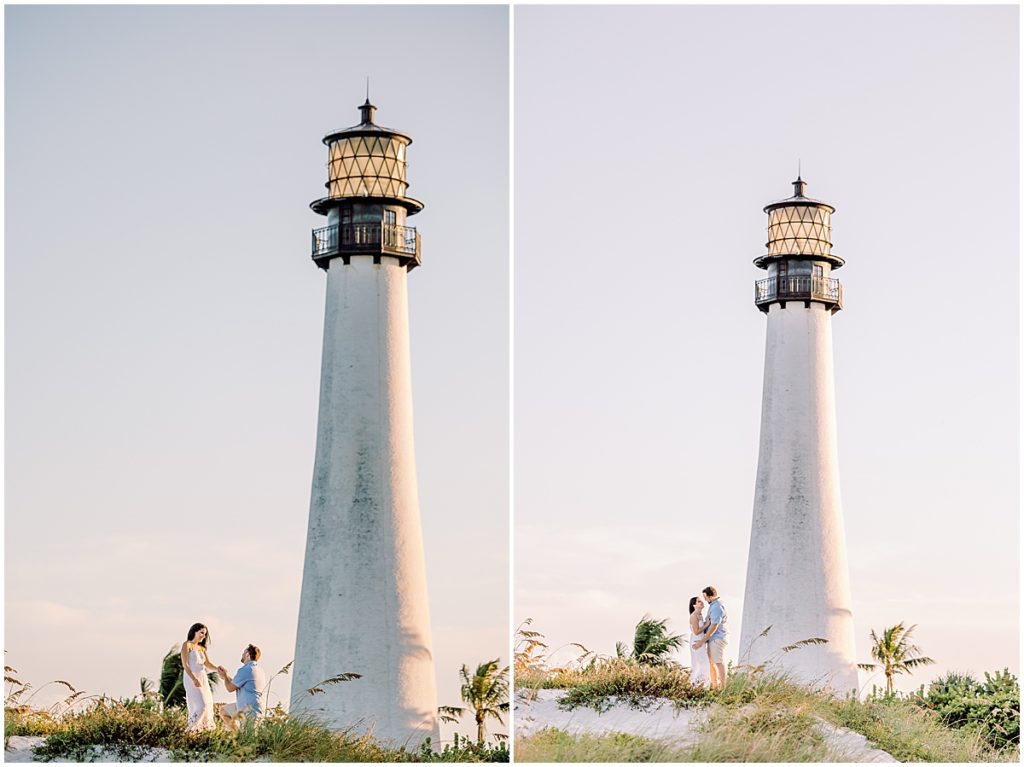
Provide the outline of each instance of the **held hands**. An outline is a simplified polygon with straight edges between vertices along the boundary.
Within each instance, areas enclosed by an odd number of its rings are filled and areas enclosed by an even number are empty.
[[[226,680],[228,677],[228,673],[225,667],[223,666],[219,666],[218,671],[222,678]]]

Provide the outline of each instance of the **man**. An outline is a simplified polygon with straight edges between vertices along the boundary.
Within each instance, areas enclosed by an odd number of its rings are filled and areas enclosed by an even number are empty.
[[[723,689],[726,677],[726,669],[724,659],[724,654],[727,643],[727,631],[726,627],[727,617],[724,606],[719,599],[717,591],[714,586],[707,586],[702,591],[708,603],[708,619],[711,624],[703,638],[694,644],[695,650],[707,643],[710,669],[711,685],[712,689]]]
[[[218,668],[227,690],[236,693],[236,703],[223,706],[220,711],[220,718],[229,729],[236,730],[243,715],[261,716],[263,712],[263,696],[266,683],[264,671],[257,665],[262,652],[257,646],[250,644],[243,651],[241,657],[242,667],[238,670],[233,678],[229,677],[226,668],[222,666]]]

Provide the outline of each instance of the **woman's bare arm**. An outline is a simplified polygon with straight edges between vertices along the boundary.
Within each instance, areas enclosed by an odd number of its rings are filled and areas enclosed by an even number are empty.
[[[697,635],[702,632],[698,615],[695,613],[690,614],[690,625],[692,634]]]
[[[181,650],[181,655],[182,665],[184,672],[192,681],[197,686],[199,686],[199,682],[190,668],[188,661],[188,655],[190,647],[190,642],[183,642]]]

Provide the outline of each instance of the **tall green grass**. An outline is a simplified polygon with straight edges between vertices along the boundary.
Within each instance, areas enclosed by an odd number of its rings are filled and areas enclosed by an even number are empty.
[[[710,715],[700,728],[700,740],[689,747],[669,745],[635,737],[576,735],[551,730],[515,740],[517,760],[525,761],[821,762],[846,760],[849,756],[828,745],[821,723],[827,723],[860,733],[874,746],[902,761],[977,762],[1019,761],[1019,745],[997,750],[976,730],[946,727],[939,715],[920,706],[912,698],[898,697],[861,701],[807,688],[788,679],[784,674],[746,671],[732,674],[721,692],[690,686],[687,670],[669,665],[650,667],[624,661],[609,660],[576,670],[564,670],[545,676],[538,670],[525,678],[529,686],[524,690],[517,675],[517,690],[528,697],[533,690],[547,688],[566,689],[559,705],[567,709],[584,706],[604,711],[613,700],[643,710],[666,700],[683,707],[710,706]]]
[[[527,738],[517,738],[514,746],[516,762],[569,762],[602,763],[667,762],[684,761],[684,751],[658,740],[622,733],[604,735],[572,734],[553,728],[549,728]]]
[[[280,714],[257,721],[248,718],[236,734],[222,729],[192,733],[186,732],[186,713],[180,709],[162,707],[150,700],[112,700],[104,698],[92,702],[81,710],[67,713],[58,719],[39,719],[24,711],[5,710],[5,742],[11,735],[43,735],[47,740],[34,751],[38,758],[88,761],[100,747],[111,756],[123,761],[137,761],[151,748],[168,749],[176,760],[199,761],[252,761],[261,758],[281,762],[509,762],[509,749],[504,743],[495,746],[480,744],[458,737],[438,752],[429,743],[418,749],[392,748],[383,745],[370,734],[331,731],[310,717]]]

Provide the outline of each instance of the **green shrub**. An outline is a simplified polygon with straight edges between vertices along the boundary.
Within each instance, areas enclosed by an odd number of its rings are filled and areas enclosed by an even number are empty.
[[[932,682],[925,693],[923,685],[913,699],[918,705],[936,713],[944,724],[953,728],[966,728],[979,732],[993,747],[1019,746],[1020,712],[1020,693],[1018,679],[1006,669],[994,674],[985,672],[985,682],[979,682],[970,676],[953,672]]]
[[[484,762],[505,763],[509,762],[510,753],[507,741],[503,740],[496,745],[487,744],[456,733],[452,744],[446,744],[440,752],[434,751],[431,746],[429,739],[423,744],[418,752],[403,753],[404,757],[403,761],[422,762]]]

